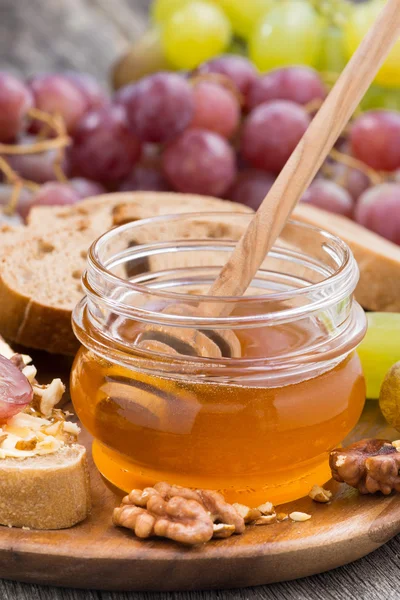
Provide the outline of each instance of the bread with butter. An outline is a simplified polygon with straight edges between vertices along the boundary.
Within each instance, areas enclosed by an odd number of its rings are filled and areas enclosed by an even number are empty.
[[[65,387],[60,379],[54,379],[50,384],[40,385],[36,379],[36,371],[29,356],[17,354],[0,337],[0,354],[9,359],[21,370],[31,384],[33,391],[33,401],[20,412],[0,424],[0,524],[11,527],[21,527],[37,529],[61,529],[70,527],[85,519],[88,515],[91,507],[89,478],[85,448],[76,442],[80,430],[77,424],[66,419],[67,415],[55,407],[64,395]]]

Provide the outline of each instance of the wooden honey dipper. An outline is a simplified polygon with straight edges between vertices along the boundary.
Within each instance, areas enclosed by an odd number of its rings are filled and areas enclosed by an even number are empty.
[[[345,68],[267,195],[206,296],[223,297],[242,296],[250,284],[265,258],[284,227],[293,209],[312,181],[363,97],[400,34],[400,0],[387,0],[381,13]],[[237,357],[241,355],[240,343],[233,332],[228,330],[208,330],[188,329],[166,326],[148,326],[135,342],[142,348],[160,352],[209,357]],[[230,303],[217,302],[201,309],[186,305],[169,306],[164,312],[169,314],[217,317],[228,316],[234,306]]]

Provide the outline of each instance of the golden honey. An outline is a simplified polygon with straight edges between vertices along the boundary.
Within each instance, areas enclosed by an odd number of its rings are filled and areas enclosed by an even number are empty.
[[[253,387],[183,381],[149,376],[133,372],[99,359],[91,351],[81,350],[76,359],[71,390],[77,415],[96,440],[93,448],[94,460],[101,473],[114,485],[128,492],[133,488],[151,485],[162,479],[182,485],[223,490],[229,500],[255,503],[267,500],[281,503],[306,494],[315,483],[322,484],[330,478],[328,451],[336,447],[358,421],[365,401],[365,386],[358,355],[353,353],[331,371],[304,382],[277,388]]]
[[[340,444],[358,421],[365,401],[365,384],[356,348],[365,331],[365,315],[352,297],[359,271],[345,243],[304,225],[290,224],[285,242],[292,244],[275,251],[254,283],[249,297],[236,299],[228,316],[217,321],[198,319],[194,310],[188,315],[165,314],[165,307],[191,301],[200,312],[202,303],[216,300],[198,294],[198,290],[206,288],[218,272],[217,255],[222,265],[233,242],[211,240],[206,249],[198,240],[168,240],[168,230],[162,218],[154,219],[155,242],[142,247],[131,243],[142,226],[139,222],[113,230],[98,240],[91,252],[88,271],[84,283],[88,295],[74,311],[73,328],[83,345],[75,360],[71,378],[71,393],[76,413],[93,437],[93,458],[104,479],[125,492],[163,480],[180,485],[221,490],[228,500],[254,506],[266,501],[281,503],[306,495],[314,484],[323,484],[329,479],[328,452]],[[145,329],[163,324],[182,332],[184,327],[200,330],[228,329],[235,334],[241,346],[241,357],[196,357],[140,350],[136,342]],[[293,250],[293,235],[299,231],[311,254]],[[192,215],[175,216],[174,236],[181,219],[187,233]],[[155,248],[158,261],[143,263],[143,255],[152,256]],[[146,221],[146,236],[153,226]],[[169,262],[174,249],[174,270]],[[237,215],[244,227],[246,216]],[[159,258],[165,252],[167,256],[165,264]],[[140,269],[135,269],[136,255]],[[198,269],[194,260],[199,255]]]

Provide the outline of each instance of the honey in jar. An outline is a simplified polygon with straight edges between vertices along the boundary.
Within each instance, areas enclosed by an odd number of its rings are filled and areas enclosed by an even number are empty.
[[[71,379],[71,393],[77,415],[93,436],[93,458],[104,479],[124,491],[147,486],[162,480],[180,485],[221,490],[228,500],[255,506],[268,500],[276,504],[305,496],[314,484],[324,484],[330,477],[328,462],[329,451],[340,444],[359,419],[365,399],[365,384],[356,348],[365,331],[365,316],[352,296],[357,280],[357,267],[348,248],[340,240],[305,225],[290,223],[244,298],[224,299],[233,305],[227,318],[200,317],[199,305],[216,301],[203,295],[235,243],[235,239],[200,240],[192,237],[176,238],[178,231],[195,231],[199,216],[183,215],[135,223],[113,230],[98,240],[92,248],[85,283],[87,296],[74,312],[74,328],[83,345],[76,358]],[[240,356],[197,356],[142,349],[137,342],[149,328],[233,332],[240,345]],[[229,232],[234,239],[247,224],[245,215],[229,215],[230,221],[240,223]],[[196,306],[196,311],[173,315],[165,309],[178,303]],[[207,216],[218,224],[222,216]],[[149,242],[141,244],[143,229]],[[295,244],[307,245],[307,253]],[[172,218],[174,227],[164,226]]]

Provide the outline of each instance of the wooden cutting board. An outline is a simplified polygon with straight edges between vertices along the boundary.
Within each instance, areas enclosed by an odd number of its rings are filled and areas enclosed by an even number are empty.
[[[244,534],[224,540],[217,540],[196,548],[185,548],[172,542],[157,540],[138,541],[128,530],[114,528],[111,523],[112,510],[120,501],[105,485],[91,461],[93,512],[85,522],[69,530],[53,531],[32,531],[0,527],[0,577],[26,582],[71,587],[111,590],[141,590],[164,591],[233,588],[258,585],[298,578],[325,571],[355,560],[371,552],[400,532],[400,494],[389,496],[360,496],[355,490],[332,481],[326,486],[335,494],[330,504],[316,504],[307,497],[281,507],[282,512],[303,511],[313,515],[309,521],[300,523],[289,521],[266,526],[249,526]],[[367,437],[385,437],[392,440],[400,437],[399,433],[388,428],[380,415],[377,403],[370,400],[350,441]],[[90,436],[83,434],[82,441],[90,448]]]

